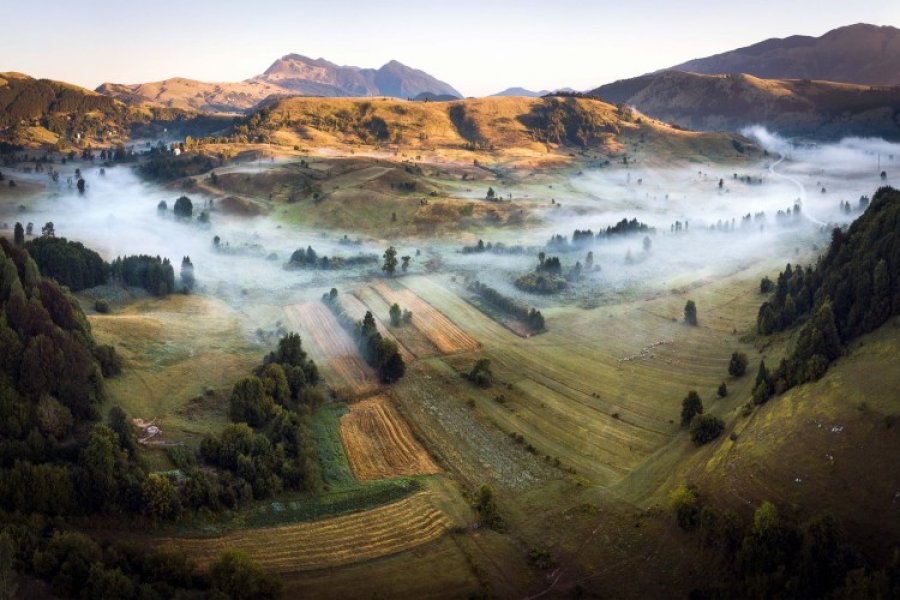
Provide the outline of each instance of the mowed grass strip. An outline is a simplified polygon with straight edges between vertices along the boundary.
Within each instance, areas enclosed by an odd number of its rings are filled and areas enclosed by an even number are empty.
[[[421,492],[410,497],[382,507],[323,520],[276,527],[240,530],[217,538],[170,538],[163,541],[163,545],[172,545],[194,557],[200,567],[207,567],[225,550],[238,550],[252,557],[265,569],[277,572],[291,572],[332,567],[388,556],[432,541],[442,536],[452,525],[451,520],[433,504],[431,492]]]
[[[372,392],[379,386],[375,371],[361,358],[355,343],[326,306],[319,301],[314,301],[303,304],[283,306],[283,309],[291,324],[303,331],[306,339],[310,339],[318,350],[319,358],[324,359],[330,368],[326,373],[326,379],[330,371],[332,383],[336,388],[344,387],[354,394],[363,394]]]
[[[393,290],[382,282],[372,286],[384,299],[389,304],[397,303],[402,308],[410,309],[413,314],[412,324],[423,333],[442,353],[450,354],[476,350],[480,345],[477,340],[467,334],[447,317],[408,289]]]
[[[405,421],[384,395],[358,402],[350,406],[349,413],[341,416],[340,431],[352,469],[357,479],[362,480],[386,479],[399,476],[437,473],[438,469],[427,453],[417,441]]]
[[[613,485],[646,461],[677,435],[681,401],[690,389],[698,390],[708,411],[720,404],[727,407],[749,391],[752,377],[735,380],[727,374],[728,359],[734,350],[746,351],[754,365],[759,355],[736,335],[703,326],[691,327],[674,317],[683,306],[684,299],[630,302],[588,310],[572,308],[548,310],[548,332],[525,340],[513,334],[464,301],[436,276],[404,278],[403,284],[482,340],[495,375],[495,386],[484,392],[471,389],[469,393],[483,398],[478,407],[504,431],[520,435],[541,454],[556,458],[599,484]],[[744,292],[759,284],[741,277],[708,294],[702,289],[692,290],[701,298],[733,304],[735,296],[745,303]],[[725,380],[733,394],[724,402],[717,399],[715,389]],[[456,372],[464,372],[471,364],[461,357],[453,364]],[[704,301],[704,307],[709,313],[719,307]],[[738,329],[750,323],[739,322]]]

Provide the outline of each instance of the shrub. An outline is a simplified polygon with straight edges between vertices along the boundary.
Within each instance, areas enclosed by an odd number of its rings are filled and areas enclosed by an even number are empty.
[[[694,490],[682,485],[673,490],[669,497],[669,505],[676,518],[679,526],[685,530],[691,530],[696,529],[699,524],[700,509],[698,499]]]
[[[742,352],[734,352],[731,357],[728,369],[729,375],[736,377],[739,377],[745,374],[748,363],[748,357]]]
[[[690,432],[692,441],[699,447],[715,439],[720,436],[724,429],[724,422],[720,419],[711,415],[697,415],[691,422]]]
[[[688,425],[691,423],[695,416],[703,413],[703,405],[699,396],[695,390],[691,390],[682,402],[681,423],[683,427]]]
[[[493,375],[490,366],[490,360],[485,358],[478,360],[467,375],[467,377],[470,381],[483,388],[487,388],[491,386],[493,382]]]

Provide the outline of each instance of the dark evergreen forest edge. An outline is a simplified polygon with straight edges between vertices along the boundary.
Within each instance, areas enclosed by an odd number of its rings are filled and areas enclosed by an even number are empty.
[[[788,264],[774,285],[764,279],[761,283],[761,292],[774,287],[772,298],[761,305],[757,319],[757,332],[763,336],[800,326],[796,343],[790,354],[771,372],[761,363],[753,400],[760,405],[774,394],[778,394],[799,384],[819,379],[827,371],[829,364],[841,355],[846,344],[860,335],[873,331],[894,315],[900,314],[900,191],[884,186],[877,191],[866,211],[844,231],[838,227],[832,230],[830,245],[815,267]]]
[[[763,278],[759,290],[772,296],[760,307],[756,328],[762,339],[779,332],[795,330],[796,338],[785,359],[771,372],[761,361],[750,406],[761,404],[795,386],[820,379],[854,339],[878,328],[900,312],[900,191],[886,186],[878,190],[865,212],[845,230],[834,228],[829,246],[815,266],[788,265],[775,282]],[[896,551],[881,565],[854,548],[840,522],[828,513],[801,520],[780,514],[774,503],[764,502],[757,507],[749,523],[734,512],[719,510],[693,486],[682,485],[670,494],[670,508],[680,528],[695,534],[701,547],[713,553],[725,574],[719,583],[694,590],[691,597],[702,598],[752,597],[757,598],[900,598],[900,551]],[[693,426],[701,417],[686,399],[683,415]],[[736,352],[729,371],[740,376],[746,365],[734,366],[744,356]]]

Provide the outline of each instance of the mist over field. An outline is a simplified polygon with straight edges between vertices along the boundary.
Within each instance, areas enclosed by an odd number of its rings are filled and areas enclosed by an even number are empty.
[[[794,143],[760,126],[744,131],[771,154],[765,161],[750,168],[702,165],[679,168],[644,166],[639,158],[632,166],[586,170],[571,177],[568,190],[547,190],[563,206],[544,209],[544,223],[522,235],[516,231],[485,240],[533,247],[528,256],[487,254],[448,256],[447,260],[506,293],[543,305],[546,299],[519,292],[511,283],[515,273],[535,267],[538,251],[560,256],[565,269],[584,262],[587,251],[594,251],[594,263],[601,269],[585,273],[584,295],[621,293],[634,286],[667,288],[714,276],[727,275],[756,262],[776,259],[791,263],[827,242],[831,226],[849,223],[859,215],[859,198],[892,181],[891,172],[900,168],[900,145],[877,139],[848,138],[833,144]],[[616,236],[585,246],[562,251],[541,247],[555,234],[571,237],[574,230],[591,229],[595,234],[624,219],[634,219],[653,227],[650,251],[643,251],[643,234]],[[779,211],[792,210],[796,202],[801,208],[801,217],[776,218]],[[689,226],[678,234],[671,230],[676,221]],[[852,205],[850,214],[841,209],[841,201]],[[752,222],[742,226],[742,218],[749,214]],[[886,170],[886,180],[881,180],[881,170]]]
[[[900,165],[900,145],[877,139],[848,138],[833,144],[809,144],[789,141],[759,126],[744,131],[771,154],[762,164],[740,169],[700,164],[678,168],[644,165],[640,157],[628,166],[585,169],[546,189],[545,196],[521,202],[540,216],[540,223],[525,229],[507,228],[483,234],[484,241],[524,246],[526,251],[516,254],[462,254],[458,242],[393,240],[401,255],[424,251],[411,261],[411,272],[423,272],[427,260],[436,259],[466,276],[476,278],[530,305],[549,306],[554,299],[520,291],[512,284],[516,277],[536,267],[538,252],[559,256],[566,272],[594,252],[594,266],[568,294],[590,303],[633,289],[665,289],[709,277],[730,274],[753,263],[773,259],[787,262],[827,241],[828,224],[843,224],[855,218],[860,196],[869,196]],[[199,288],[240,307],[248,303],[286,304],[314,297],[324,288],[352,286],[359,277],[380,272],[380,263],[343,270],[284,270],[293,251],[312,246],[319,256],[353,256],[359,253],[380,255],[389,243],[370,240],[360,244],[340,244],[340,234],[308,231],[278,224],[272,217],[234,217],[212,208],[209,223],[197,222],[210,197],[203,193],[185,192],[194,202],[194,219],[188,222],[174,218],[172,208],[180,192],[141,181],[131,167],[83,168],[88,190],[83,196],[64,182],[73,166],[61,168],[62,176],[21,219],[34,222],[36,232],[46,221],[54,221],[57,235],[85,242],[110,260],[120,255],[146,254],[168,257],[178,271],[182,257],[191,256]],[[652,227],[649,251],[643,248],[644,233],[615,236],[586,245],[561,248],[544,247],[553,234],[571,238],[574,229],[601,231],[624,219],[635,219]],[[792,208],[799,203],[802,217],[778,220],[775,214]],[[261,169],[251,164],[239,167],[238,172],[251,174]],[[847,214],[840,205],[849,201],[855,211]],[[163,200],[169,209],[161,214],[156,207]],[[681,222],[683,231],[673,232],[674,223]],[[222,241],[218,250],[212,242],[216,235]],[[888,174],[883,181],[877,165]],[[741,224],[749,213],[750,223]]]
[[[339,244],[335,237],[283,227],[264,217],[249,218],[228,215],[205,206],[211,197],[202,193],[178,191],[143,182],[131,168],[122,166],[106,168],[102,176],[98,167],[81,168],[88,190],[82,195],[64,179],[34,204],[34,209],[15,218],[34,222],[37,233],[47,220],[54,223],[57,236],[84,242],[108,260],[127,255],[144,254],[169,258],[178,272],[183,256],[189,256],[194,266],[199,289],[239,304],[251,293],[256,299],[327,283],[322,281],[330,271],[283,270],[293,252],[311,245],[320,256],[352,256],[362,252],[371,253],[379,250],[372,246]],[[176,218],[173,213],[174,202],[180,195],[187,195],[193,202],[193,218],[189,221]],[[203,210],[210,210],[210,223],[202,223],[197,219]],[[160,202],[167,202],[167,210],[161,213],[157,207]],[[218,250],[212,241],[217,236],[221,239]]]

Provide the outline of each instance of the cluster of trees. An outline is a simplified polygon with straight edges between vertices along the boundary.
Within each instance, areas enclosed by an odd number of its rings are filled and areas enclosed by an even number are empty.
[[[468,289],[476,294],[483,300],[492,306],[512,316],[518,320],[526,324],[533,333],[537,333],[545,331],[545,323],[544,318],[540,311],[533,308],[529,309],[509,297],[503,295],[495,289],[475,280],[469,284]]]
[[[647,234],[655,234],[655,229],[639,221],[635,218],[629,220],[624,218],[614,225],[599,231],[595,234],[591,229],[582,230],[578,229],[574,230],[570,242],[568,237],[560,234],[553,235],[545,246],[548,250],[563,252],[577,250],[608,238],[616,236],[629,235],[642,233]],[[645,235],[644,242],[645,250],[649,250],[651,243],[650,238]]]
[[[244,555],[227,551],[204,572],[200,572],[195,565],[184,553],[174,549],[157,550],[134,544],[99,542],[54,520],[36,516],[26,518],[9,516],[0,530],[0,595],[5,598],[16,598],[19,585],[17,572],[47,582],[54,597],[83,598],[141,598],[149,600],[163,600],[169,598],[240,598],[266,600],[279,598],[282,584]]]
[[[869,204],[870,198],[864,195],[859,198],[857,206],[855,208],[856,211],[860,212],[864,212]],[[851,214],[854,210],[854,208],[849,201],[840,201],[840,210],[846,214]]]
[[[175,280],[174,269],[168,258],[155,257],[147,255],[137,255],[116,258],[109,266],[111,277],[125,285],[143,288],[150,293],[160,297],[164,297],[175,290]],[[191,264],[191,273],[194,268]]]
[[[493,374],[490,365],[490,360],[486,358],[483,358],[476,361],[468,373],[465,375],[468,380],[482,388],[489,388],[493,383]]]
[[[29,241],[23,245],[44,276],[53,278],[59,283],[68,287],[73,291],[78,291],[106,283],[108,274],[106,264],[99,254],[78,242],[72,242],[64,238],[58,238],[51,235],[46,235]],[[17,231],[21,228],[21,224],[16,223]]]
[[[490,253],[503,255],[506,254],[523,254],[530,253],[531,250],[521,245],[517,245],[509,246],[501,242],[494,243],[490,242],[485,243],[481,238],[475,245],[462,247],[461,252],[464,254]]]
[[[372,312],[367,311],[363,319],[357,326],[357,341],[360,352],[365,359],[378,371],[380,379],[385,383],[393,383],[402,377],[405,373],[405,364],[395,341],[384,338],[378,331]]]
[[[405,373],[406,366],[395,341],[384,338],[378,331],[376,323],[371,311],[367,311],[362,321],[356,322],[347,314],[342,305],[337,288],[332,288],[329,293],[323,295],[323,302],[327,305],[339,322],[355,339],[360,353],[370,365],[376,369],[382,382],[387,383],[393,383],[402,377]],[[412,319],[411,311],[408,318]]]
[[[569,281],[577,280],[582,276],[583,268],[579,260],[573,268],[564,276],[562,265],[558,257],[547,257],[544,252],[538,252],[538,264],[533,272],[528,273],[516,279],[514,283],[518,288],[532,293],[549,294],[556,293],[566,288]],[[593,254],[589,253],[590,264],[593,265]]]
[[[707,555],[715,558],[726,575],[710,586],[692,591],[691,597],[706,598],[730,597],[769,598],[791,597],[796,598],[880,598],[895,597],[900,591],[900,556],[896,555],[891,563],[880,568],[865,567],[862,557],[851,546],[841,525],[833,516],[825,514],[800,522],[783,517],[772,503],[766,501],[757,506],[749,522],[733,511],[721,510],[702,502],[697,490],[693,487],[679,486],[670,494],[669,505],[675,519],[681,528],[698,536]]]
[[[691,438],[696,445],[701,446],[719,437],[724,429],[724,422],[720,419],[711,415],[705,415],[701,398],[695,390],[691,390],[682,402],[681,421],[682,427],[689,427]]]
[[[878,190],[865,213],[846,230],[833,229],[830,246],[814,268],[788,267],[778,276],[772,298],[761,305],[757,320],[758,333],[765,335],[786,329],[801,321],[803,325],[791,354],[771,373],[761,364],[759,381],[753,399],[759,403],[798,384],[820,378],[834,359],[841,355],[844,344],[858,336],[874,330],[900,311],[900,191],[885,187]],[[768,287],[763,280],[761,289]]]
[[[515,286],[521,290],[533,293],[546,294],[552,294],[557,293],[566,288],[568,284],[565,278],[561,275],[537,271],[525,274],[514,281]]]
[[[125,285],[143,288],[155,295],[162,297],[175,290],[175,280],[174,269],[168,259],[143,255],[120,257],[108,264],[103,261],[99,254],[80,243],[55,237],[52,222],[43,227],[43,235],[22,244],[44,276],[51,277],[74,292],[107,283],[110,277]],[[189,257],[184,257],[181,266],[181,278],[186,290],[194,287],[194,268]],[[21,230],[21,223],[16,223],[16,231]],[[18,242],[20,237],[17,233],[13,238]]]
[[[544,143],[577,146],[584,148],[593,144],[602,143],[605,137],[618,132],[618,127],[613,120],[607,120],[583,106],[575,97],[547,97],[540,103],[535,105],[529,114],[519,118],[528,129],[535,140]]]
[[[395,303],[390,306],[389,312],[390,322],[393,327],[398,327],[402,324],[408,324],[412,322],[413,313],[407,309],[401,309],[397,303]]]
[[[202,152],[194,152],[186,153],[176,156],[164,147],[155,147],[150,153],[149,158],[138,166],[139,173],[145,178],[162,182],[172,181],[186,177],[194,177],[221,166],[223,162],[220,157],[213,156]]]
[[[236,490],[241,499],[264,499],[283,490],[319,491],[322,484],[322,477],[311,429],[311,414],[324,401],[316,385],[320,377],[315,363],[308,358],[299,335],[291,333],[281,338],[277,350],[268,356],[254,374],[238,381],[233,387],[229,402],[229,414],[233,423],[217,435],[207,435],[200,445],[200,456],[207,463],[228,474],[227,481],[231,490]],[[215,503],[217,499],[204,497],[214,490],[198,490],[200,499]],[[191,471],[191,479],[197,482],[199,471]],[[231,501],[232,493],[225,500]]]
[[[359,254],[355,256],[347,257],[336,256],[336,257],[319,256],[311,246],[308,246],[306,250],[300,249],[293,252],[288,263],[285,266],[286,269],[294,269],[303,268],[327,270],[335,270],[345,268],[350,268],[372,264],[376,264],[379,261],[377,255],[371,254]]]

